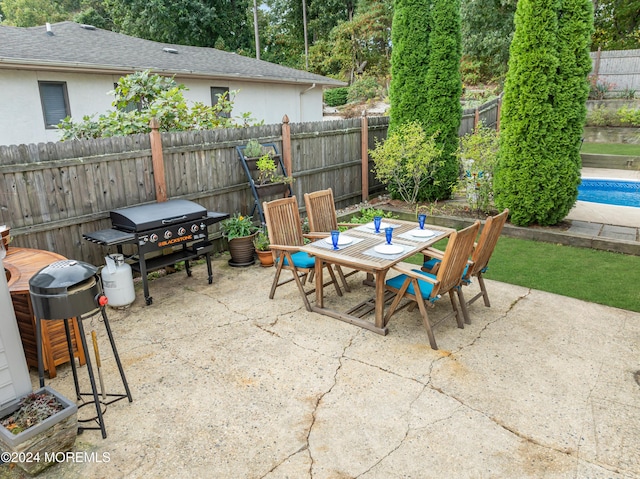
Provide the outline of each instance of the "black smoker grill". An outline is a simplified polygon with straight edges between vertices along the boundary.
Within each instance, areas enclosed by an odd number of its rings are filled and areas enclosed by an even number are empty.
[[[137,244],[137,255],[130,257],[135,260],[131,265],[133,269],[140,272],[143,283],[146,305],[153,303],[148,289],[147,272],[184,260],[187,276],[191,276],[189,260],[205,255],[208,269],[208,280],[210,285],[213,279],[210,253],[214,250],[208,239],[208,226],[228,218],[228,213],[207,211],[203,206],[189,200],[171,200],[165,202],[129,207],[111,211],[110,216],[113,228],[94,232],[89,234],[83,234],[84,238],[95,243],[107,246],[116,245],[120,254],[122,254],[122,244]],[[145,255],[171,247],[181,245],[181,249],[172,253],[146,259]]]
[[[63,320],[77,399],[84,402],[77,408],[94,403],[97,416],[89,419],[77,419],[80,423],[96,421],[99,427],[79,426],[79,432],[85,429],[101,429],[103,439],[107,437],[102,410],[107,405],[125,398],[132,402],[132,398],[104,307],[108,302],[103,293],[101,280],[94,265],[74,260],[62,260],[44,267],[29,280],[30,295],[36,321],[36,342],[40,387],[44,387],[44,373],[42,351],[41,320]],[[91,361],[86,341],[83,320],[100,313],[103,321],[126,394],[106,393],[100,377],[103,402],[99,398]],[[77,346],[83,348],[92,392],[81,393],[73,351],[68,319],[77,317],[77,324],[82,344]],[[98,371],[100,375],[100,362],[97,356],[97,342],[93,344],[96,349]],[[92,400],[84,401],[82,396],[90,396]],[[107,397],[113,398],[107,401]]]

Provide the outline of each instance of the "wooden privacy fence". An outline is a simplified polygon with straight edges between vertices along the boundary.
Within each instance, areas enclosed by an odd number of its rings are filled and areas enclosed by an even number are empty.
[[[289,124],[286,116],[282,124],[200,131],[141,134],[131,136],[24,145],[0,146],[0,223],[11,227],[12,245],[52,251],[67,257],[98,265],[104,264],[104,256],[112,250],[83,239],[82,234],[111,227],[109,212],[118,208],[172,199],[192,200],[213,211],[249,213],[253,204],[250,187],[234,147],[253,139],[277,144],[295,180],[292,188],[303,211],[303,193],[333,187],[337,209],[353,204],[385,190],[373,173],[367,150],[375,148],[375,141],[386,138],[389,117],[376,117]],[[465,113],[460,132],[471,131],[483,115],[489,115],[490,110]],[[210,229],[213,239],[219,236],[217,224]],[[125,253],[134,254],[133,246],[125,245]]]

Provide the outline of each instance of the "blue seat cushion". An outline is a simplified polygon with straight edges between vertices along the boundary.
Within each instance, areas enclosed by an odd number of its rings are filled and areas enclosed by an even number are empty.
[[[431,258],[433,259],[427,261],[423,263],[423,268],[427,269],[428,270],[432,270],[437,264],[441,263],[441,260],[436,258]],[[466,276],[469,267],[468,263],[463,272],[463,277]],[[469,285],[472,281],[468,280],[464,282]],[[482,271],[483,274],[485,272],[487,268],[485,267]]]
[[[428,270],[432,270],[437,264],[441,263],[441,260],[436,258],[433,258],[423,263],[423,267]]]
[[[433,289],[433,284],[427,281],[418,280],[420,291],[423,298],[433,302],[438,298],[436,297],[432,298],[430,297]],[[408,276],[404,274],[401,274],[386,281],[386,284],[391,287],[399,290]],[[411,271],[414,271],[435,280],[437,276],[415,269]],[[409,284],[407,291],[410,294],[415,296],[415,292],[413,284]]]
[[[296,268],[314,268],[315,264],[315,259],[313,256],[309,256],[306,252],[297,252],[290,255]],[[289,265],[287,258],[283,256],[284,260],[284,265],[287,266]]]

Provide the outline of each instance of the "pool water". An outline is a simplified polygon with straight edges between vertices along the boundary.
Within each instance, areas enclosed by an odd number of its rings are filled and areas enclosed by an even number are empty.
[[[640,181],[600,179],[583,178],[581,184],[578,189],[578,200],[612,205],[623,206],[640,207]]]

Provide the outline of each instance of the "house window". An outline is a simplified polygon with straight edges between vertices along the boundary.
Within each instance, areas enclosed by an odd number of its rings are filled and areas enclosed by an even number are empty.
[[[70,115],[70,111],[67,90],[66,82],[43,82],[38,82],[46,129],[55,129],[62,119]]]
[[[229,87],[211,87],[211,102],[212,106],[216,105],[219,101],[219,97],[226,93],[228,99]],[[217,116],[228,118],[230,118],[230,112],[222,112]]]

